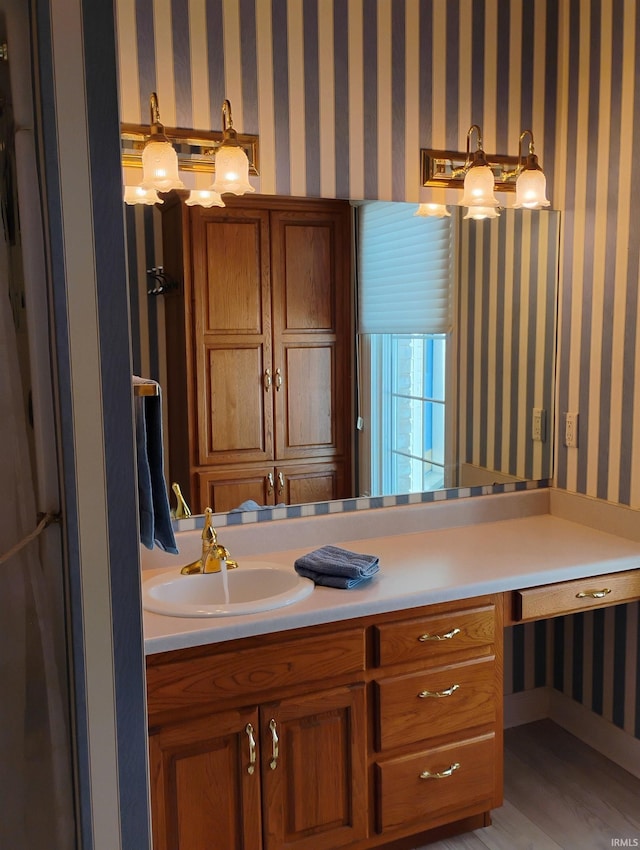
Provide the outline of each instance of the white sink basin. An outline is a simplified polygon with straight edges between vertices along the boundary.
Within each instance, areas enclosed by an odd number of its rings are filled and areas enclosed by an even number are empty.
[[[179,569],[169,570],[143,581],[142,590],[143,607],[150,612],[177,617],[216,617],[249,614],[273,610],[292,604],[310,595],[314,588],[314,582],[298,575],[293,569],[270,563],[244,565],[224,573],[181,575]]]

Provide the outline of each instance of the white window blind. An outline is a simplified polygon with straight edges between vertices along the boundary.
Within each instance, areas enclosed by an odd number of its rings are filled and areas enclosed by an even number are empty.
[[[414,216],[417,204],[372,201],[358,206],[358,287],[359,333],[414,333],[427,334],[448,333],[452,328],[452,218],[430,218]]]

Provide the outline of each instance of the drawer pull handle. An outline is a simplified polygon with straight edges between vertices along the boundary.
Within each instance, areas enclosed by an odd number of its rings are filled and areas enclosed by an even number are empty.
[[[605,588],[601,590],[596,590],[582,591],[576,594],[576,598],[580,599],[585,598],[601,599],[612,592],[610,588]]]
[[[441,635],[423,634],[417,639],[421,642],[450,640],[456,635],[460,633],[460,628],[455,628],[450,631]]]
[[[269,763],[270,768],[274,771],[277,767],[279,754],[279,739],[277,733],[277,727],[275,719],[271,719],[269,723],[269,727],[272,737],[272,757]]]
[[[249,747],[249,764],[247,768],[248,774],[253,775],[255,771],[255,767],[257,755],[256,746],[254,735],[254,730],[252,724],[248,723],[245,728],[245,731],[248,737]]]
[[[460,763],[454,763],[448,768],[440,772],[432,773],[426,770],[421,773],[419,777],[421,779],[440,779],[449,777],[456,771],[460,768]]]
[[[442,698],[450,696],[461,687],[459,684],[453,684],[452,686],[442,691],[433,691],[425,690],[419,693],[418,697],[422,699],[429,698]]]

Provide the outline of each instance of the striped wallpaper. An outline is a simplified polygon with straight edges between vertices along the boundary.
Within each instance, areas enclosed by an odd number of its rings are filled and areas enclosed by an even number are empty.
[[[636,390],[640,359],[639,310],[640,222],[640,174],[631,157],[640,132],[640,8],[632,0],[281,0],[116,0],[119,33],[121,120],[146,124],[149,92],[157,90],[165,124],[219,130],[222,98],[231,98],[236,129],[260,134],[260,176],[254,183],[262,193],[416,201],[429,199],[419,187],[419,147],[464,149],[466,132],[472,122],[482,125],[485,150],[516,154],[519,131],[531,127],[554,207],[562,211],[556,400],[557,422],[566,411],[579,413],[579,447],[567,449],[556,434],[555,477],[560,488],[640,508],[640,390]],[[596,710],[616,705],[612,713],[633,734],[640,687],[633,662],[622,676],[601,675],[592,634],[601,627],[599,615],[592,626],[569,619],[514,630],[510,647],[513,690],[530,687],[551,669],[553,684]],[[637,611],[629,605],[624,615],[604,613],[602,658],[637,658]],[[153,212],[127,212],[128,230],[148,250],[154,239]],[[163,309],[144,300],[139,298],[140,313]]]
[[[461,220],[459,226],[459,277],[458,330],[459,462],[525,479],[552,478],[552,450],[551,431],[554,419],[554,382],[559,216],[557,212],[533,212],[525,210],[504,210],[499,219],[480,221]],[[545,410],[548,433],[544,441],[532,441],[532,408]]]

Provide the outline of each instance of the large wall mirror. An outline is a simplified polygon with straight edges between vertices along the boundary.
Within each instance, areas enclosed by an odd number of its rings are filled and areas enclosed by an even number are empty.
[[[559,212],[504,209],[498,219],[479,221],[463,220],[462,209],[453,207],[451,219],[436,220],[416,218],[417,204],[365,202],[355,203],[352,218],[355,236],[347,250],[355,250],[358,287],[366,287],[377,267],[392,303],[413,305],[408,289],[416,284],[416,264],[424,263],[432,286],[432,267],[446,254],[446,265],[439,272],[450,288],[448,312],[434,325],[417,329],[398,325],[385,334],[362,325],[362,299],[353,294],[349,319],[353,357],[352,413],[347,413],[353,440],[353,486],[341,498],[382,496],[431,491],[437,488],[478,488],[499,483],[546,480],[553,476],[554,391],[559,227]],[[135,371],[164,382],[169,367],[164,340],[167,318],[180,297],[182,283],[165,298],[149,293],[158,288],[143,273],[161,264],[162,226],[158,209],[127,208],[127,223],[132,281],[132,334]],[[434,256],[423,259],[394,233],[421,240],[436,246]],[[184,400],[163,393],[166,407],[184,410]],[[164,261],[178,248],[168,243],[165,230]],[[236,506],[254,508],[261,499]],[[403,257],[408,260],[408,270],[399,269]],[[396,231],[383,235],[395,220]]]

